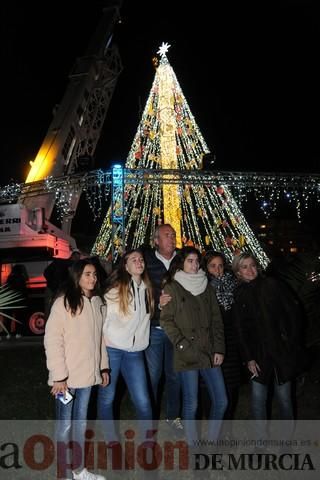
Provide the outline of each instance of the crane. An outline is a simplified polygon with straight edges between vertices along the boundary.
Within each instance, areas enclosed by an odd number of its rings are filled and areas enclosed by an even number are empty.
[[[31,187],[34,183],[48,178],[65,177],[90,170],[93,166],[93,158],[102,130],[104,122],[118,78],[122,70],[121,58],[117,47],[112,40],[115,27],[120,21],[120,8],[123,0],[108,1],[103,11],[101,19],[83,56],[77,59],[69,77],[69,82],[61,102],[55,109],[53,118],[34,161],[30,162],[31,166],[25,182],[26,187],[15,203],[0,203],[0,284],[5,283],[13,264],[22,263],[26,266],[29,277],[28,287],[42,300],[27,313],[31,330],[36,334],[43,333],[43,314],[36,310],[43,310],[43,291],[46,284],[43,275],[44,267],[54,258],[68,258],[76,243],[71,234],[72,220],[76,212],[82,191],[78,188],[72,192],[68,214],[61,220],[61,227],[57,225],[53,215],[56,199],[55,192],[40,191],[35,195]]]
[[[69,76],[70,80],[62,101],[57,108],[53,119],[36,157],[27,176],[26,183],[42,180],[49,176],[55,177],[72,174],[93,166],[93,157],[118,77],[122,69],[121,60],[117,47],[112,42],[113,31],[115,26],[120,20],[120,12],[121,0],[103,9],[103,15],[100,23],[89,44],[84,56],[77,60]],[[49,220],[55,204],[55,197],[53,193],[30,196],[26,193],[21,196],[18,203],[22,204],[30,210],[41,209],[45,216],[45,220]],[[64,218],[62,224],[62,231],[69,235],[71,230],[72,219],[76,211],[81,192],[77,191],[73,194],[70,215]]]

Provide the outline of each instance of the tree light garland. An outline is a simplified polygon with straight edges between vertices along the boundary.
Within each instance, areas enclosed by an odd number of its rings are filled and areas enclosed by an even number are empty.
[[[320,204],[320,175],[287,173],[206,171],[202,170],[204,156],[210,152],[190,109],[173,70],[168,61],[166,54],[170,45],[163,43],[159,50],[160,57],[152,87],[123,170],[123,185],[121,189],[114,189],[112,171],[97,170],[92,172],[59,177],[49,177],[41,181],[24,184],[11,184],[0,189],[0,203],[19,202],[26,197],[47,193],[54,195],[59,219],[74,215],[72,209],[73,197],[83,191],[95,220],[101,217],[104,203],[109,202],[109,207],[92,252],[102,256],[109,256],[112,252],[114,259],[126,248],[133,248],[145,243],[150,243],[156,226],[163,223],[171,223],[177,232],[178,245],[194,245],[202,251],[210,247],[224,252],[229,260],[240,251],[247,250],[254,253],[262,266],[267,266],[268,259],[243,215],[241,208],[254,197],[266,218],[277,211],[283,198],[295,206],[299,222],[311,203]],[[121,212],[122,221],[114,221],[120,217],[116,212]]]
[[[279,181],[286,190],[291,192],[296,201],[298,216],[301,211],[301,200],[290,190],[293,180],[295,189],[300,183],[297,179],[283,175],[279,177],[271,174],[247,174],[239,172],[206,172],[202,170],[204,156],[210,152],[189,107],[166,54],[170,45],[163,43],[158,52],[160,60],[153,63],[156,67],[156,74],[135,136],[127,158],[124,176],[124,191],[119,194],[118,201],[123,202],[125,232],[119,228],[115,230],[110,220],[114,206],[110,206],[93,248],[93,253],[107,257],[111,252],[115,258],[126,248],[134,248],[144,243],[152,243],[153,233],[157,225],[169,222],[177,232],[177,246],[194,245],[202,251],[210,247],[224,252],[229,260],[241,250],[248,250],[254,253],[262,266],[267,266],[268,259],[244,217],[237,203],[238,197],[241,205],[248,197],[248,189],[254,192],[263,212],[268,216],[277,208],[279,193],[275,190]],[[312,183],[312,178],[303,184]]]

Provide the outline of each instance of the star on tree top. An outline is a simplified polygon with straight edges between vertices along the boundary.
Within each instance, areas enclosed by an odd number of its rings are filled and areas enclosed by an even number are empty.
[[[160,46],[158,51],[157,52],[161,57],[165,56],[168,50],[171,46],[172,45],[170,45],[166,42],[162,42],[162,45]]]

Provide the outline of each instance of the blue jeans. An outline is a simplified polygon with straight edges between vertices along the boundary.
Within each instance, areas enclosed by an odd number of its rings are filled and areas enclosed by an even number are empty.
[[[179,372],[182,387],[183,403],[182,415],[186,431],[188,442],[191,447],[195,444],[192,442],[198,440],[198,435],[195,421],[198,407],[198,397],[199,375],[203,378],[207,387],[211,403],[208,428],[208,439],[213,440],[217,440],[220,432],[224,416],[228,403],[224,380],[221,367],[203,369],[186,371]]]
[[[136,416],[138,420],[152,420],[152,409],[149,395],[143,351],[129,352],[111,347],[107,347],[107,351],[109,358],[109,363],[111,371],[110,378],[110,384],[106,387],[99,386],[98,390],[97,405],[97,418],[100,420],[113,420],[106,425],[105,434],[106,438],[112,440],[117,440],[117,435],[114,424],[114,402],[118,378],[121,373],[129,392],[136,411]],[[150,421],[143,424],[148,428],[152,425]]]
[[[71,389],[68,390],[75,398],[65,406],[59,399],[55,399],[56,413],[56,440],[59,442],[57,459],[58,467],[58,478],[63,477],[67,477],[66,471],[73,469],[83,468],[85,463],[84,454],[84,448],[85,434],[87,422],[87,414],[91,391],[91,387]],[[67,460],[67,455],[69,440],[76,442],[72,446],[72,462]]]
[[[255,433],[258,438],[267,438],[267,406],[268,392],[269,388],[268,385],[262,384],[253,380],[251,382],[251,398],[252,416],[255,421]],[[294,417],[291,393],[291,382],[289,381],[280,385],[274,382],[274,393],[278,401],[280,417],[281,420],[292,420],[292,429],[293,427],[293,421]],[[286,434],[291,435],[287,430]]]
[[[146,362],[153,395],[153,399],[157,417],[159,415],[160,407],[158,404],[158,388],[162,373],[164,368],[166,387],[166,418],[170,419],[174,419],[180,416],[180,396],[181,386],[179,376],[174,370],[173,365],[173,353],[174,355],[173,345],[162,328],[151,327],[150,334],[150,343],[148,347],[145,351]]]

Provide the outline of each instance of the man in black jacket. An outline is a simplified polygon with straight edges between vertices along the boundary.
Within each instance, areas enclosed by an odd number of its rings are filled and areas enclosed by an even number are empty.
[[[167,423],[178,433],[182,433],[183,427],[179,416],[180,412],[180,383],[178,375],[173,368],[173,348],[172,344],[162,328],[160,326],[160,311],[162,307],[168,303],[171,299],[169,295],[162,293],[162,281],[176,253],[176,233],[170,224],[162,224],[157,227],[154,234],[154,241],[155,249],[145,249],[144,253],[147,271],[154,288],[155,304],[155,312],[151,320],[151,324],[150,343],[145,352],[145,356],[153,395],[155,410],[155,415],[159,415],[160,408],[158,400],[158,389],[163,370],[165,375],[166,395],[166,413]]]

